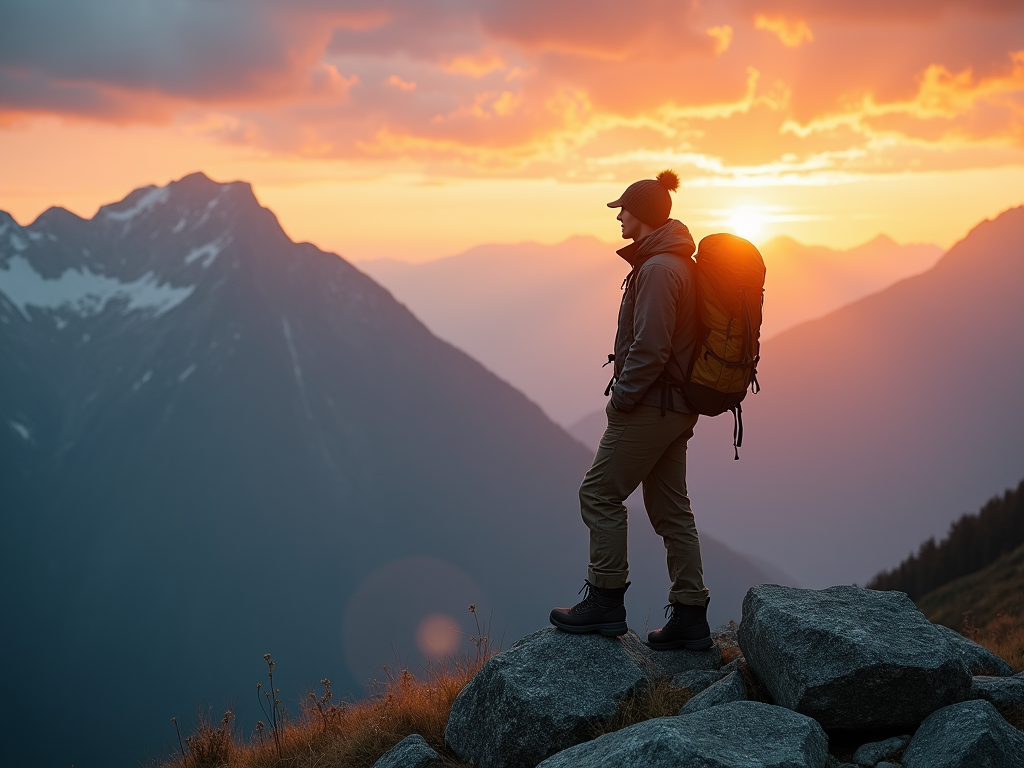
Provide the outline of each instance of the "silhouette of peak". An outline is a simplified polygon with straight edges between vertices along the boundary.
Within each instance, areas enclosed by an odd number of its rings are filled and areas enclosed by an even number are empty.
[[[234,209],[241,212],[256,211],[261,209],[250,184],[243,181],[236,181],[223,183],[214,181],[201,172],[196,172],[163,186],[149,185],[134,190],[120,201],[100,207],[98,216],[117,221],[127,221],[161,208],[170,202],[176,208],[195,209],[214,206],[222,200],[229,199]]]

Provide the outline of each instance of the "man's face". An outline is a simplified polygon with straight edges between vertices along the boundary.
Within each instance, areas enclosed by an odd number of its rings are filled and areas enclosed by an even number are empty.
[[[623,207],[620,210],[616,218],[621,224],[622,238],[635,240],[640,237],[642,222],[637,218],[631,214]]]

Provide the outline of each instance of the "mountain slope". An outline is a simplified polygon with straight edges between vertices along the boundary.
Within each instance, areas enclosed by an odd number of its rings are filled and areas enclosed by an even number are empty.
[[[5,218],[0,276],[0,466],[5,467],[0,499],[8,532],[3,551],[4,615],[18,617],[19,632],[3,639],[4,656],[22,660],[11,681],[20,698],[3,704],[7,725],[29,735],[50,691],[60,688],[89,701],[91,710],[62,725],[63,744],[25,742],[37,763],[93,764],[109,743],[101,718],[113,715],[125,732],[122,764],[164,741],[170,716],[188,716],[198,698],[214,701],[242,696],[259,678],[262,653],[274,652],[288,694],[326,674],[352,691],[394,653],[414,654],[416,626],[430,614],[445,614],[461,625],[469,601],[485,605],[516,634],[537,626],[554,584],[574,585],[583,567],[564,555],[580,539],[574,497],[590,456],[522,395],[431,334],[382,289],[338,257],[290,241],[245,184],[220,185],[193,175],[162,189],[139,190],[87,222],[55,209],[24,230]]]
[[[902,557],[920,541],[941,531],[994,487],[1007,487],[1018,481],[1024,448],[1024,406],[1019,393],[1024,367],[1024,208],[1015,208],[977,226],[930,270],[765,342],[758,376],[764,390],[744,403],[746,434],[740,462],[730,462],[728,417],[701,421],[691,451],[692,491],[708,499],[705,530],[743,551],[757,552],[788,570],[806,586],[861,581]]]
[[[1001,614],[1024,620],[1024,544],[1005,554],[985,568],[957,579],[929,593],[916,601],[919,608],[932,621],[959,631],[963,628],[965,614],[970,613],[972,623],[978,627],[985,627]]]
[[[453,257],[416,265],[387,260],[361,262],[358,266],[386,286],[438,335],[461,348],[529,396],[560,424],[569,425],[602,406],[608,368],[601,369],[613,344],[621,281],[629,267],[613,251],[618,246],[579,236],[550,247],[534,243],[481,246]],[[930,267],[941,252],[933,245],[898,245],[883,236],[848,251],[803,245],[788,238],[776,238],[762,247],[768,270],[764,334],[766,338]]]

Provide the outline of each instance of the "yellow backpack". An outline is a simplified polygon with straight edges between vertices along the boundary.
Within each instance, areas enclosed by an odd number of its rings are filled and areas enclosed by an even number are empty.
[[[695,256],[695,286],[700,337],[681,389],[690,408],[697,413],[713,416],[730,410],[734,416],[734,458],[738,459],[743,433],[741,403],[748,389],[755,393],[760,389],[756,378],[766,268],[757,248],[746,240],[730,234],[720,233],[702,238]]]

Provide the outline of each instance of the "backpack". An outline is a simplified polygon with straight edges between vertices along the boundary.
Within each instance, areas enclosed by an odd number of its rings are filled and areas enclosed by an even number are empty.
[[[710,416],[718,415],[728,410],[734,414],[734,459],[738,461],[743,432],[741,402],[749,389],[756,394],[760,388],[755,375],[759,358],[759,340],[766,269],[759,251],[748,240],[722,232],[703,237],[694,256],[696,267],[694,271],[699,333],[699,338],[684,381],[679,384],[688,405],[695,412]]]

